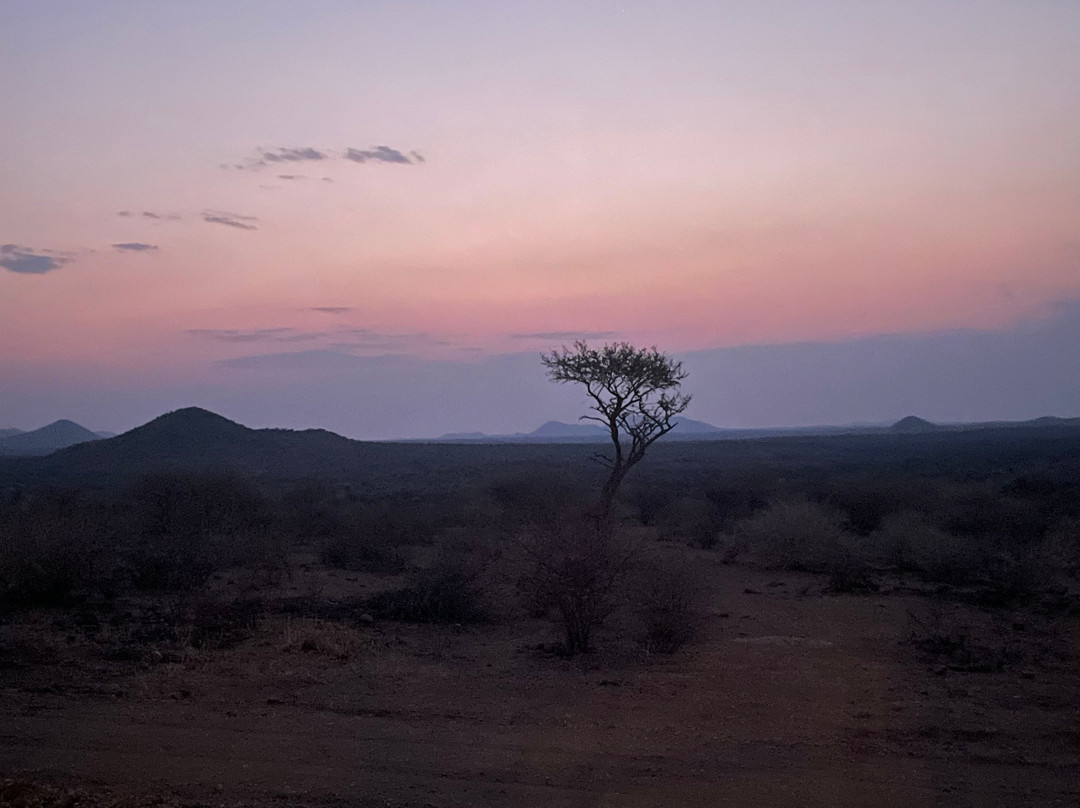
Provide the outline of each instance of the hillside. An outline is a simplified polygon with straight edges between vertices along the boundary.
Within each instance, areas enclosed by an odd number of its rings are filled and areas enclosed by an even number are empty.
[[[19,456],[45,455],[61,449],[85,442],[100,440],[96,434],[69,420],[60,420],[36,430],[18,433],[0,439],[0,455]]]
[[[116,437],[73,446],[44,458],[11,459],[8,469],[0,468],[0,483],[18,479],[54,483],[92,484],[98,486],[122,483],[152,472],[226,470],[265,479],[288,479],[317,476],[367,481],[370,485],[408,486],[417,476],[435,476],[450,473],[454,481],[462,481],[472,474],[490,473],[507,460],[505,448],[495,445],[361,442],[324,430],[252,429],[201,408],[193,407],[170,412]],[[514,458],[535,468],[560,455],[559,446],[525,446],[516,448]]]

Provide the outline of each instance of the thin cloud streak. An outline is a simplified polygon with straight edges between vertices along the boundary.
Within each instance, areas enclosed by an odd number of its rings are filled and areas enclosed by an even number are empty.
[[[189,329],[186,333],[195,336],[228,342],[250,342],[271,339],[279,339],[286,335],[291,335],[296,333],[293,328],[283,327],[247,330],[237,329]]]
[[[291,162],[318,161],[328,159],[327,153],[318,150],[312,147],[290,148],[283,148],[279,147],[276,151],[267,151],[262,153],[262,160],[269,162]]]
[[[258,221],[257,217],[230,213],[219,211],[205,210],[202,214],[202,219],[206,222],[219,224],[239,229],[250,230],[256,230],[259,228],[250,222]]]
[[[397,164],[413,164],[414,160],[400,151],[386,146],[378,146],[365,150],[361,150],[349,147],[345,154],[345,159],[356,163],[379,162]],[[423,162],[423,158],[419,158],[418,162]],[[418,157],[415,152],[412,153]]]
[[[160,248],[156,245],[137,242],[128,242],[124,243],[113,243],[111,246],[119,251],[132,252],[139,252],[156,251]]]
[[[620,332],[614,331],[553,331],[549,332],[517,333],[509,335],[512,339],[527,340],[546,340],[555,341],[601,339],[606,339],[618,336]]]

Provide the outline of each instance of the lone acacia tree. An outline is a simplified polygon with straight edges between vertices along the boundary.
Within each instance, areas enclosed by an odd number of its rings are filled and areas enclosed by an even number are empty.
[[[559,383],[574,382],[584,385],[594,414],[581,416],[581,420],[597,421],[608,429],[614,450],[614,457],[603,455],[599,458],[611,471],[602,489],[599,506],[601,520],[607,521],[615,495],[629,470],[642,459],[647,448],[660,437],[675,428],[673,417],[687,409],[691,396],[677,392],[687,375],[681,363],[653,348],[639,349],[624,341],[592,350],[584,341],[576,341],[572,349],[563,347],[541,357],[551,379]]]

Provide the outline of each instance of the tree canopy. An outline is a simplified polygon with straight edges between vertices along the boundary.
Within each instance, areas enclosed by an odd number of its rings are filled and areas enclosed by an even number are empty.
[[[592,402],[591,409],[595,414],[581,416],[581,420],[597,421],[608,429],[615,454],[601,458],[611,472],[601,492],[601,516],[607,518],[616,492],[630,468],[640,461],[650,445],[677,425],[672,419],[688,407],[691,397],[678,391],[687,375],[681,363],[654,348],[640,349],[622,341],[592,350],[585,341],[576,341],[571,349],[564,347],[541,356],[550,379],[560,383],[581,383]]]

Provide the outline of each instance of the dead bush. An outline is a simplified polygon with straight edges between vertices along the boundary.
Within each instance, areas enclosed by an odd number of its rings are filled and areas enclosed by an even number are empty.
[[[108,538],[108,520],[106,511],[96,504],[57,494],[10,506],[0,517],[0,605],[23,607],[59,605],[77,592],[106,586],[109,573],[105,551]]]
[[[703,497],[680,497],[667,505],[656,518],[657,523],[666,533],[674,538],[689,542],[706,549],[716,546],[723,521],[719,508],[711,501]]]
[[[355,529],[342,532],[322,541],[320,549],[321,560],[326,565],[340,569],[378,574],[396,575],[404,571],[408,563],[408,553],[403,547],[394,545],[386,534],[374,533],[365,533]]]
[[[609,529],[590,520],[567,523],[536,532],[522,543],[531,562],[531,570],[522,582],[524,591],[535,611],[551,615],[563,626],[566,653],[573,654],[590,651],[594,630],[608,618],[617,605],[622,586],[640,554],[638,546],[617,536]]]
[[[1068,528],[1063,524],[1040,540],[1019,545],[1001,547],[987,565],[982,578],[981,603],[988,606],[1006,606],[1040,601],[1045,608],[1074,609],[1078,602],[1077,594],[1078,584],[1076,573],[1080,559],[1080,550],[1077,546],[1075,532],[1071,536]]]
[[[868,540],[881,560],[900,571],[914,572],[929,582],[953,585],[961,585],[980,575],[986,568],[988,554],[976,539],[954,535],[937,526],[921,513],[910,511],[904,511],[888,515]]]
[[[639,626],[641,643],[646,650],[653,653],[673,654],[693,639],[701,622],[703,610],[703,587],[700,575],[689,562],[664,559],[652,559],[635,574],[631,588],[631,599]]]
[[[989,673],[1020,665],[1029,664],[1033,659],[1033,650],[1007,633],[1003,626],[974,614],[965,614],[959,610],[938,604],[930,604],[919,614],[908,612],[911,631],[909,643],[921,651],[929,661],[939,663],[955,671]]]
[[[281,649],[285,653],[299,653],[330,657],[337,660],[346,661],[366,649],[370,642],[359,630],[343,624],[324,620],[307,618],[288,618],[284,626]]]
[[[412,573],[406,586],[374,596],[364,604],[374,616],[411,622],[464,623],[485,622],[490,616],[490,583],[485,576],[492,558],[491,547],[481,539],[462,535],[462,531],[453,531],[439,550],[430,566]]]
[[[745,544],[756,560],[767,568],[827,573],[831,571],[836,562],[848,553],[850,543],[840,511],[799,496],[774,500],[771,504],[738,525],[735,532],[736,540]]]

